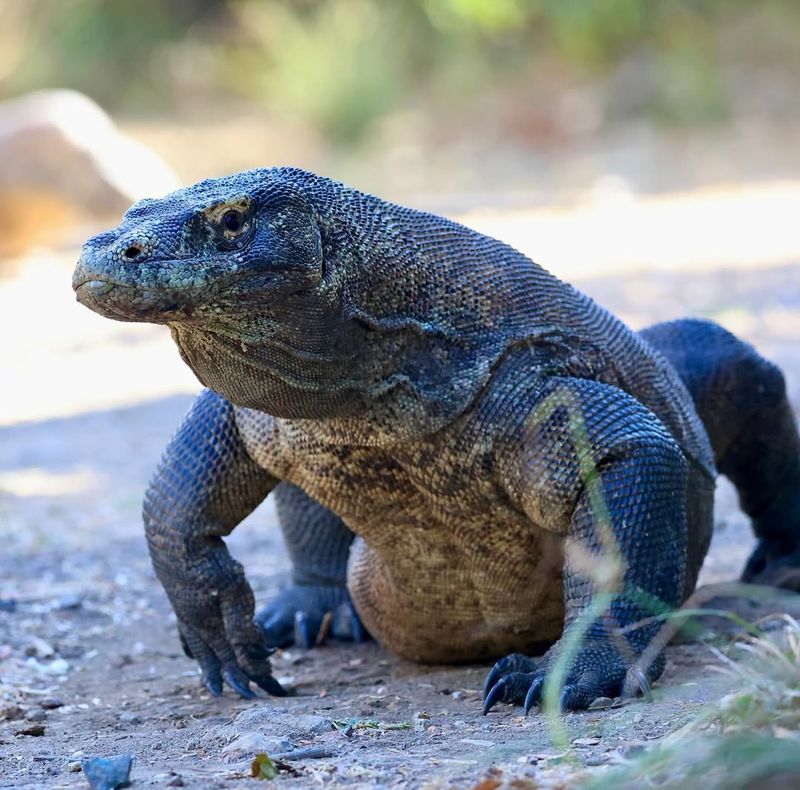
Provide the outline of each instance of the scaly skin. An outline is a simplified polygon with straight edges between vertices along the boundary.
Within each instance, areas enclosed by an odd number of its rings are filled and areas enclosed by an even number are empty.
[[[631,673],[646,687],[663,669],[663,656],[637,666],[658,626],[619,631],[652,614],[653,599],[674,608],[692,591],[710,539],[715,463],[734,480],[762,541],[746,572],[754,581],[796,567],[800,505],[799,444],[780,372],[718,326],[705,322],[675,322],[637,335],[587,298],[511,248],[442,218],[399,207],[301,170],[268,168],[210,181],[131,208],[118,228],[87,241],[73,279],[79,302],[110,318],[168,324],[184,360],[206,387],[168,447],[144,502],[145,527],[154,566],[176,611],[184,647],[199,661],[207,688],[220,694],[223,682],[250,696],[249,680],[274,694],[282,691],[269,672],[268,646],[296,641],[311,645],[325,611],[346,611],[339,632],[361,639],[364,627],[390,649],[417,661],[453,663],[506,655],[487,677],[485,711],[499,701],[537,705],[546,674],[561,651],[561,632],[577,627],[600,593],[609,598],[603,615],[592,620],[567,668],[562,708],[586,708],[595,697],[621,694]],[[273,489],[294,567],[293,585],[254,620],[253,594],[222,539]],[[524,656],[552,645],[539,664]]]

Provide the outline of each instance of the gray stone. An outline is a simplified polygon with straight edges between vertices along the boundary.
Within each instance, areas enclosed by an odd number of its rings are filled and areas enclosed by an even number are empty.
[[[258,731],[250,731],[242,733],[222,749],[222,756],[226,761],[231,762],[243,759],[249,759],[262,752],[272,756],[277,753],[290,752],[294,746],[288,738],[277,736],[270,736]]]
[[[113,758],[98,758],[84,759],[80,764],[92,790],[113,790],[125,786],[129,783],[132,764],[132,755],[124,755]]]
[[[614,700],[607,697],[597,697],[589,706],[589,710],[603,710],[613,707]]]
[[[59,597],[54,604],[54,608],[58,610],[68,610],[80,608],[82,605],[82,600],[81,596],[75,593],[67,593]]]
[[[308,714],[300,714],[266,705],[249,708],[241,713],[230,723],[213,728],[211,734],[222,739],[227,743],[231,743],[237,738],[245,734],[256,733],[272,739],[281,740],[309,739],[332,731],[334,727],[330,718]]]
[[[0,705],[0,720],[6,720],[11,721],[21,719],[25,714],[25,710],[20,706],[11,702],[2,702]]]

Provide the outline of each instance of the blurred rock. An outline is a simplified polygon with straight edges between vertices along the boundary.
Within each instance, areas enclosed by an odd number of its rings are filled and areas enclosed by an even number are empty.
[[[15,730],[15,734],[19,736],[25,736],[40,737],[44,735],[46,730],[45,726],[40,723],[34,723],[19,729]]]
[[[270,740],[269,745],[274,748],[285,740],[290,742],[295,739],[312,739],[316,736],[332,732],[334,728],[330,718],[308,714],[299,714],[265,705],[247,709],[241,713],[230,723],[212,728],[210,734],[220,738],[235,749],[235,744],[251,746],[250,741],[259,734]]]
[[[0,258],[17,254],[32,246],[56,242],[70,225],[119,217],[132,202],[143,197],[157,197],[179,187],[179,182],[172,170],[154,153],[138,142],[120,133],[106,113],[88,97],[73,91],[58,90],[38,92],[0,103]]]
[[[56,658],[47,663],[39,662],[35,657],[29,657],[26,662],[27,666],[39,673],[45,675],[65,675],[70,669],[69,663],[62,658]]]
[[[28,643],[24,649],[25,656],[34,656],[40,658],[52,658],[55,654],[54,648],[47,641],[35,636],[29,636]]]
[[[229,762],[247,758],[251,759],[259,753],[266,753],[272,755],[276,753],[292,751],[293,745],[289,739],[279,736],[270,736],[258,731],[251,731],[242,733],[222,749],[222,757]]]
[[[82,600],[81,596],[75,593],[69,593],[62,595],[57,599],[53,605],[53,608],[57,610],[68,610],[80,608],[82,605]]]
[[[13,721],[21,718],[26,714],[23,708],[16,704],[11,702],[2,702],[0,705],[0,720],[4,720]]]

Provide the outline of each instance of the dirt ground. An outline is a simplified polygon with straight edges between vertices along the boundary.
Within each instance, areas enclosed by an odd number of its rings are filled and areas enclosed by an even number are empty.
[[[274,660],[276,676],[295,691],[291,698],[242,701],[230,693],[213,700],[200,688],[193,663],[181,654],[170,608],[149,564],[139,521],[141,491],[164,445],[191,400],[189,379],[148,398],[138,397],[134,377],[139,368],[112,361],[121,348],[153,360],[155,379],[169,342],[151,327],[134,334],[129,328],[109,328],[101,354],[87,335],[61,335],[56,309],[46,315],[36,312],[37,349],[17,352],[16,369],[38,377],[48,401],[67,402],[72,381],[58,373],[70,358],[83,359],[87,366],[75,368],[90,390],[83,402],[92,403],[94,385],[128,387],[135,395],[124,405],[50,418],[4,419],[0,435],[0,788],[67,788],[88,786],[79,768],[81,757],[133,755],[133,787],[237,788],[253,786],[248,767],[255,752],[284,755],[285,769],[276,781],[288,787],[446,787],[469,788],[569,786],[663,737],[728,689],[728,681],[708,668],[714,657],[702,643],[670,646],[667,669],[651,702],[564,716],[570,749],[554,743],[546,719],[501,705],[486,718],[480,715],[480,688],[488,666],[422,667],[398,659],[374,644],[281,651]],[[712,316],[746,336],[786,370],[794,406],[800,412],[800,260],[765,267],[633,274],[583,280],[577,284],[635,326],[684,314]],[[286,580],[287,561],[268,501],[229,539],[231,550],[245,565],[259,602],[267,601]],[[705,583],[735,578],[753,542],[728,485],[719,485],[717,531],[703,577]],[[53,267],[68,289],[69,264]],[[9,304],[36,295],[15,290]],[[165,370],[182,366],[176,352]]]

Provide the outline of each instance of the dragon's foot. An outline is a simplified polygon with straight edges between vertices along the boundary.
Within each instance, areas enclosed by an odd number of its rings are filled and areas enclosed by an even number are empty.
[[[283,591],[255,616],[256,621],[265,632],[268,644],[275,647],[287,647],[293,644],[308,649],[324,642],[328,636],[344,641],[362,642],[370,638],[360,619],[344,586],[308,585],[292,585]]]
[[[569,663],[559,695],[559,707],[561,711],[586,709],[599,697],[615,697],[640,692],[650,697],[650,683],[663,672],[664,658],[660,658],[645,672],[624,659],[615,646],[603,641],[592,641],[584,644]],[[512,654],[499,660],[488,674],[484,684],[484,716],[488,713],[496,703],[501,702],[523,706],[526,715],[534,705],[541,705],[546,679],[559,661],[560,643],[556,643],[538,663],[520,654]]]
[[[761,539],[756,546],[747,562],[741,577],[742,582],[765,585],[800,592],[800,549],[788,548],[768,539]]]
[[[790,470],[780,493],[776,495],[770,509],[753,518],[753,529],[759,539],[743,570],[741,577],[742,582],[780,588],[800,593],[800,456],[796,468]]]

